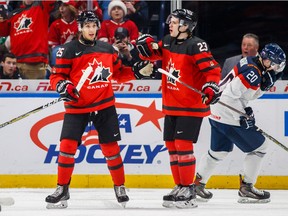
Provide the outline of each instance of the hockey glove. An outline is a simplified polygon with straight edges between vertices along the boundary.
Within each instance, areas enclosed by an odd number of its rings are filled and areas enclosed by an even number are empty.
[[[207,105],[214,104],[218,102],[220,98],[220,89],[217,83],[213,82],[208,82],[204,84],[202,88],[202,91],[205,95],[202,96],[202,103],[205,103]]]
[[[159,47],[157,43],[154,39],[150,34],[142,34],[136,41],[136,45],[137,49],[142,56],[146,57],[150,57],[154,54],[156,54],[157,55]]]
[[[267,91],[270,90],[271,86],[272,88],[273,86],[276,81],[276,76],[274,71],[272,70],[270,71],[268,71],[263,74],[260,85],[260,89],[263,91]]]
[[[149,80],[151,73],[152,75],[153,69],[153,64],[148,61],[138,61],[140,62],[136,62],[133,66],[132,69],[137,80],[138,79],[143,79],[148,78]]]
[[[253,111],[251,107],[247,107],[244,109],[246,113],[249,117],[250,118],[248,118],[244,116],[240,116],[240,126],[245,129],[255,129],[255,120]]]
[[[73,101],[77,102],[80,95],[78,91],[75,87],[71,81],[67,80],[61,80],[57,83],[56,87],[56,91],[60,94],[60,98],[61,98],[65,101]]]

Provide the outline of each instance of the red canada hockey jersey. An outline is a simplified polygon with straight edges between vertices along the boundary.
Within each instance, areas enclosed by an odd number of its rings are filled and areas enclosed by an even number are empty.
[[[207,44],[204,40],[194,36],[186,40],[180,44],[175,44],[175,38],[173,38],[169,35],[167,35],[159,42],[159,46],[162,50],[162,55],[157,58],[162,60],[162,68],[170,73],[188,85],[201,91],[203,85],[207,82],[212,81],[218,83],[220,80],[220,76],[221,70],[220,66],[213,57]],[[210,115],[210,107],[202,103],[201,95],[195,92],[171,78],[162,75],[163,113],[174,116],[191,116],[204,117]],[[155,61],[155,55],[151,58]]]
[[[76,35],[78,31],[78,26],[76,20],[71,21],[73,22],[67,23],[65,20],[61,19],[56,19],[50,26],[48,36],[48,42],[50,47],[61,45],[71,41]]]
[[[74,40],[60,47],[56,55],[56,65],[53,69],[50,78],[51,87],[55,89],[57,84],[60,80],[70,80],[77,88],[80,94],[79,102],[65,102],[65,108],[67,113],[84,113],[96,111],[109,107],[115,104],[115,99],[112,87],[111,80],[114,80],[118,82],[123,82],[135,79],[134,74],[131,67],[122,66],[121,60],[119,59],[117,54],[111,45],[105,42],[97,41],[94,46],[88,46],[81,44],[78,40]]]
[[[54,6],[55,1],[36,1],[30,6],[25,7],[14,10],[10,19],[0,23],[0,36],[6,36],[10,35],[11,47],[11,52],[15,54],[17,58],[17,62],[36,63],[42,62],[47,63],[48,61],[48,25],[50,13]]]

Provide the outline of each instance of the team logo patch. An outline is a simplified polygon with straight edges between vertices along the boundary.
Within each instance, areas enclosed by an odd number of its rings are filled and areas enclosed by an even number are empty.
[[[89,76],[88,75],[88,80],[90,80],[90,84],[92,84],[98,82],[109,82],[109,77],[113,74],[110,72],[110,68],[104,68],[102,62],[98,62],[95,58],[92,63],[87,63],[89,64],[88,68],[93,70],[92,71]],[[81,71],[84,73],[86,73],[87,69]],[[87,70],[90,71],[91,71],[91,70]]]
[[[170,59],[166,68],[167,71],[175,77],[178,78],[180,78],[180,70],[175,69],[174,64],[174,62],[173,64],[171,59]],[[176,80],[170,77],[167,77],[167,82],[172,84],[176,86],[177,84]]]
[[[24,14],[22,14],[22,16],[18,18],[17,22],[14,23],[14,27],[16,30],[16,32],[24,31],[27,32],[27,30],[31,31],[30,27],[32,23],[33,23],[32,18],[25,17],[27,16]]]

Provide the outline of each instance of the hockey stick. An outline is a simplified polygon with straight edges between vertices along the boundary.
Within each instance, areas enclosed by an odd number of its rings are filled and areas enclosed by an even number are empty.
[[[1,124],[0,127],[0,129],[8,125],[18,121],[29,116],[34,113],[36,113],[55,104],[62,100],[61,98],[58,98],[48,103],[34,109],[30,111],[15,118],[14,118],[11,120]]]
[[[54,100],[45,104],[34,109],[11,120],[4,123],[0,124],[0,129],[8,125],[18,121],[27,117],[44,109],[56,104],[63,100],[60,98],[58,98]],[[93,69],[90,65],[83,73],[81,78],[76,87],[76,88],[79,92],[84,83],[92,71]]]
[[[205,94],[197,89],[180,80],[176,77],[170,73],[160,68],[158,68],[158,71],[163,74],[173,79],[186,87],[199,94],[202,96],[205,96]],[[271,136],[255,125],[256,130],[260,132],[261,134],[269,139],[282,148],[286,151],[288,151],[288,147],[283,144]],[[251,118],[247,114],[227,104],[220,101],[218,101],[218,103],[228,108],[241,115],[246,117],[247,118]]]

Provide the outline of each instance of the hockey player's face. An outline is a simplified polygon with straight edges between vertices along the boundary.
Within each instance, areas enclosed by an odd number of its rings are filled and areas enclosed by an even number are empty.
[[[172,16],[169,23],[169,28],[170,36],[174,37],[178,37],[177,36],[179,32],[179,30],[182,32],[184,32],[187,28],[187,26],[182,26],[179,28],[180,24],[179,22],[179,18],[174,17]],[[181,38],[181,34],[178,38],[180,39]]]
[[[88,23],[84,23],[82,30],[83,37],[87,40],[93,41],[94,40],[95,40],[97,29],[98,31],[98,28],[95,22],[86,22]]]
[[[179,19],[175,17],[172,16],[169,23],[169,28],[170,36],[175,37],[177,36],[178,32],[179,23]]]
[[[263,65],[269,70],[270,70],[271,64],[272,63],[271,60],[267,59],[264,59],[263,61]],[[272,69],[272,68],[271,67],[271,69]]]

